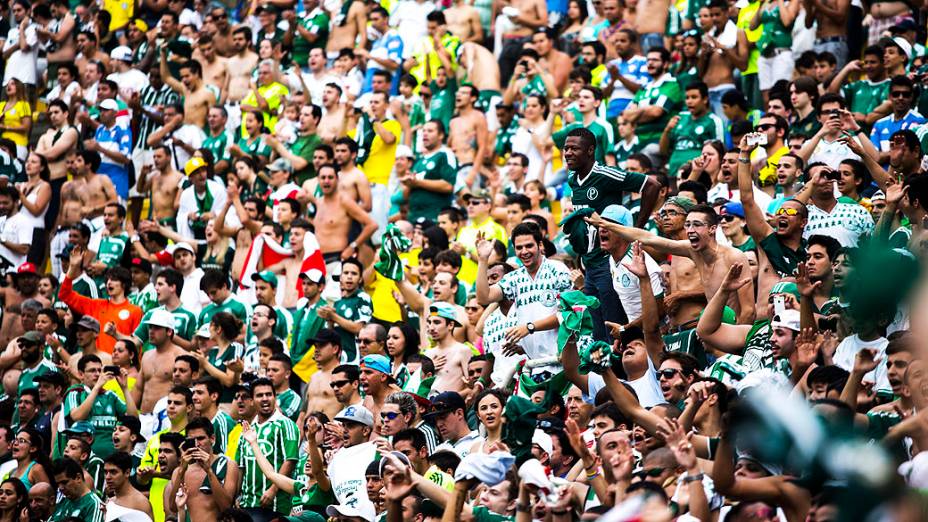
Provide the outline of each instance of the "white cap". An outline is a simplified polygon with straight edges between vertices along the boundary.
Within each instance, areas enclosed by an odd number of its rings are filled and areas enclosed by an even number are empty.
[[[411,148],[404,144],[400,144],[396,146],[395,156],[396,158],[405,157],[410,158],[414,158],[415,156]]]
[[[893,42],[902,49],[905,54],[907,59],[912,59],[912,45],[904,38],[900,36],[892,37]]]
[[[150,326],[158,326],[173,330],[175,329],[174,317],[170,312],[164,309],[154,309],[145,323]]]
[[[799,332],[801,330],[800,321],[800,312],[795,310],[789,310],[785,310],[776,315],[771,322],[771,327],[776,328],[780,327]]]
[[[100,110],[109,110],[118,111],[119,107],[116,101],[113,99],[108,98],[100,102],[98,106]]]
[[[541,430],[537,429],[534,432],[532,439],[532,444],[537,445],[546,453],[550,456],[553,452],[553,444],[551,436]]]
[[[326,509],[326,514],[330,517],[334,517],[340,515],[346,517],[359,517],[369,522],[373,522],[376,518],[376,511],[374,505],[369,501],[358,502],[357,507],[353,507],[346,505],[337,504],[329,505]]]
[[[323,272],[316,268],[312,268],[308,270],[299,274],[299,278],[307,278],[312,282],[317,284],[323,281],[324,277]]]
[[[173,255],[179,250],[185,250],[196,256],[196,252],[190,244],[186,242],[179,242],[171,246],[168,250],[171,255]]]
[[[373,414],[365,407],[361,405],[353,405],[345,408],[334,417],[334,420],[341,420],[359,423],[372,428],[374,424]]]
[[[127,62],[132,62],[132,49],[126,46],[118,46],[111,51],[110,58],[114,60],[122,61]]]
[[[210,339],[211,335],[209,329],[209,323],[205,323],[196,331],[196,336],[201,337],[206,339]]]

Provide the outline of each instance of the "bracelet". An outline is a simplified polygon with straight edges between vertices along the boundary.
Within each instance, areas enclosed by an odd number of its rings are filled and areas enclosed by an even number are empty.
[[[559,516],[568,514],[568,510],[563,510],[559,511],[551,511],[550,513],[553,515],[557,515]]]
[[[750,158],[743,158],[739,156],[738,161],[741,163],[746,164],[750,163]]]
[[[689,475],[683,478],[682,481],[684,484],[688,484],[693,482],[702,481],[704,477],[704,473],[699,473],[695,475]]]
[[[526,513],[530,512],[530,508],[528,504],[517,503],[516,506],[516,512],[521,512]]]
[[[592,474],[588,473],[587,474],[587,480],[590,481],[591,481],[600,476],[601,473],[598,471]]]

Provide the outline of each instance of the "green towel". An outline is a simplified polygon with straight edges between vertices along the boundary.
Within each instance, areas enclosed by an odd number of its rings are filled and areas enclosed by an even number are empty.
[[[612,346],[605,342],[594,340],[593,335],[593,320],[589,310],[598,308],[600,304],[599,300],[580,291],[570,291],[560,295],[558,314],[560,324],[558,332],[558,353],[561,354],[566,344],[573,341],[576,345],[580,361],[578,369],[582,375],[592,372],[600,373],[611,366],[612,354]]]
[[[528,399],[517,396],[510,396],[503,411],[506,421],[503,425],[503,432],[502,441],[509,447],[510,451],[516,458],[517,466],[522,464],[531,457],[532,438],[536,427],[538,415],[545,413],[548,406],[544,404],[537,404]]]
[[[389,224],[383,235],[379,254],[380,260],[374,265],[374,269],[383,276],[394,281],[400,281],[404,275],[404,268],[398,253],[408,250],[411,245],[411,240],[405,237],[399,229],[393,224]]]

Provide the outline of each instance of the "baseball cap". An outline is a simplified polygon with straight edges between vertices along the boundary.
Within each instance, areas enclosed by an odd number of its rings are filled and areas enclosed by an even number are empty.
[[[372,427],[374,423],[373,414],[365,407],[359,404],[357,405],[352,405],[345,408],[334,417],[334,420],[353,422]]]
[[[127,62],[132,62],[132,49],[126,46],[118,46],[111,51],[110,56],[111,59],[116,60]]]
[[[27,274],[37,275],[38,273],[36,265],[30,262],[25,262],[18,267],[16,271],[16,275]]]
[[[901,20],[895,25],[890,28],[890,32],[893,34],[897,34],[907,32],[918,32],[918,26],[915,21],[911,18],[906,17]]]
[[[460,325],[460,323],[457,318],[454,306],[448,303],[440,302],[434,302],[429,309],[431,316],[441,317]]]
[[[326,507],[326,515],[330,517],[342,516],[347,517],[357,517],[369,522],[373,522],[377,516],[373,505],[370,501],[358,503],[357,507],[353,507],[339,504],[333,504]]]
[[[627,227],[633,226],[632,214],[626,207],[614,204],[606,207],[603,211],[601,215],[602,218],[609,221],[620,224]]]
[[[197,157],[193,157],[189,160],[188,160],[184,167],[184,171],[187,176],[190,176],[198,170],[207,166],[207,164],[203,158]]]
[[[886,45],[893,45],[899,48],[903,53],[907,59],[911,59],[912,55],[912,45],[904,38],[900,36],[897,36],[889,38],[882,38],[878,43],[885,48]]]
[[[886,198],[886,197],[885,193],[881,190],[877,190],[871,195],[870,200],[871,202],[880,200],[885,202]]]
[[[170,254],[174,255],[178,250],[184,250],[189,252],[195,255],[196,253],[192,246],[186,242],[179,242],[172,245],[169,249]]]
[[[539,429],[535,429],[532,439],[532,444],[537,445],[545,452],[550,456],[553,452],[553,444],[551,436],[543,431]]]
[[[251,276],[252,281],[256,281],[261,280],[266,282],[272,286],[272,287],[277,288],[278,283],[278,279],[276,275],[272,272],[268,270],[263,271],[254,273]]]
[[[800,321],[800,312],[795,310],[785,310],[774,316],[770,326],[773,328],[784,328],[798,332],[801,330]]]
[[[175,328],[175,324],[173,315],[165,309],[154,309],[149,317],[146,321],[146,324],[150,326],[156,326],[174,330]]]
[[[98,320],[88,315],[84,315],[77,323],[77,326],[90,330],[96,333],[100,333],[100,324]]]
[[[780,281],[773,285],[769,291],[768,295],[782,294],[790,294],[794,296],[797,300],[801,300],[801,295],[798,290],[796,283],[787,281]]]
[[[20,339],[26,341],[30,343],[40,344],[44,344],[44,336],[40,332],[33,330],[34,331],[29,331],[20,336]]]
[[[139,257],[133,257],[130,262],[130,268],[133,267],[138,268],[144,272],[151,274],[152,272],[152,267],[151,263],[147,260]]]
[[[142,435],[140,419],[136,417],[127,415],[121,415],[117,417],[117,425],[122,425],[129,429],[131,433],[135,434],[138,438],[138,442],[145,442],[146,438]]]
[[[680,196],[674,196],[669,198],[665,201],[664,205],[671,204],[675,205],[687,212],[695,206],[695,202],[694,202],[688,198]]]
[[[398,158],[402,157],[409,158],[414,158],[415,156],[411,148],[406,145],[401,144],[396,146],[395,157]]]
[[[196,331],[196,336],[208,339],[211,337],[209,330],[209,323],[203,325]]]
[[[392,375],[391,370],[391,364],[389,359],[385,355],[379,354],[371,354],[364,357],[361,361],[360,368],[366,368],[383,373],[387,375]]]
[[[62,431],[67,434],[94,434],[94,428],[92,423],[88,421],[77,421],[70,427]]]
[[[341,345],[341,338],[335,330],[326,328],[319,330],[314,337],[307,340],[307,344],[313,345],[334,344]]]
[[[57,371],[50,371],[39,375],[32,379],[36,383],[44,382],[55,386],[59,386],[63,388],[67,388],[67,381],[61,373]]]
[[[450,391],[439,394],[432,398],[429,409],[429,413],[423,416],[427,419],[433,419],[448,413],[461,409],[466,409],[465,401],[459,393]]]
[[[265,12],[269,14],[277,14],[277,11],[278,12],[276,7],[272,5],[264,5],[258,7],[255,12],[256,14],[260,14]]]
[[[289,173],[293,170],[291,162],[285,158],[280,157],[276,160],[267,166],[268,171],[284,171]]]
[[[744,209],[742,203],[738,202],[727,202],[722,208],[722,215],[730,214],[739,217],[743,219],[745,218]]]
[[[109,110],[118,111],[119,107],[117,103],[114,99],[105,99],[99,103],[98,108],[101,110]]]
[[[305,272],[301,272],[299,275],[300,278],[304,278],[308,279],[312,282],[318,284],[324,280],[324,274],[318,269],[313,268]]]
[[[463,196],[464,201],[468,201],[472,199],[478,199],[482,200],[491,201],[491,195],[489,191],[485,189],[478,189],[468,193]]]

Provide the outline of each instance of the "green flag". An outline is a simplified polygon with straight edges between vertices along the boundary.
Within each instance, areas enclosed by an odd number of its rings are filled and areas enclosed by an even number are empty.
[[[410,248],[411,242],[394,224],[389,224],[383,235],[379,256],[379,261],[374,265],[374,269],[383,276],[394,281],[398,281],[403,278],[404,268],[399,256],[399,252],[404,252]]]

